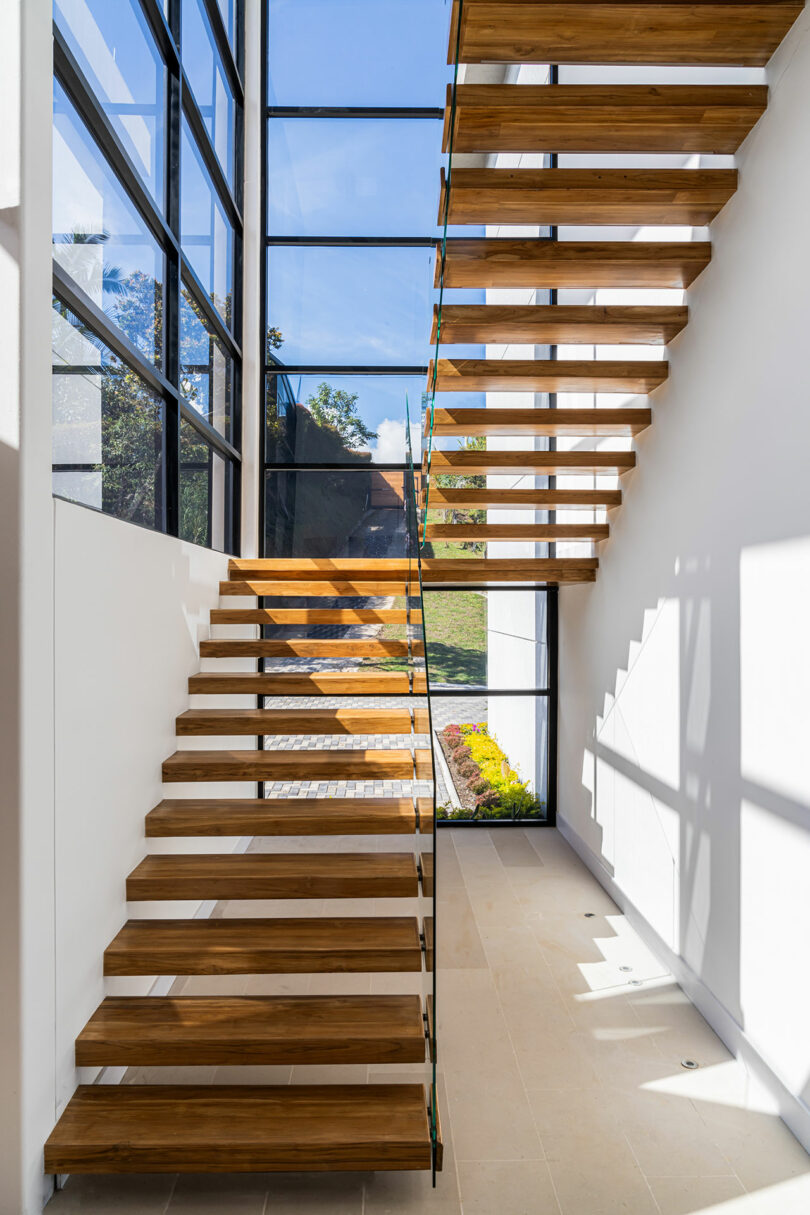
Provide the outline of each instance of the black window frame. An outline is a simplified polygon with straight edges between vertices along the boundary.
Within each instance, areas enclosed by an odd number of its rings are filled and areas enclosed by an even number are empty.
[[[177,537],[180,532],[180,431],[182,422],[191,425],[210,450],[209,468],[215,452],[227,461],[232,472],[224,522],[225,551],[239,556],[240,534],[242,411],[242,353],[244,126],[244,0],[236,0],[237,47],[234,55],[217,0],[202,0],[234,97],[234,191],[229,186],[182,66],[181,0],[168,0],[168,17],[158,0],[133,0],[139,5],[165,67],[163,208],[155,201],[127,152],[55,20],[53,26],[53,71],[103,158],[160,246],[165,262],[163,301],[163,363],[160,369],[146,359],[84,291],[54,262],[52,293],[160,395],[164,409],[161,509],[158,531]],[[214,189],[233,230],[230,330],[223,320],[193,270],[181,247],[181,197],[180,149],[183,118],[187,123]],[[226,350],[232,361],[230,439],[223,436],[181,396],[181,289],[185,283],[207,325]],[[209,546],[213,531],[209,520]]]

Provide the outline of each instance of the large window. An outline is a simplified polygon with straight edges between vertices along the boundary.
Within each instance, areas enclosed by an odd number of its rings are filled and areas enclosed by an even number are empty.
[[[241,427],[240,393],[243,83],[243,25],[241,0],[54,0],[53,393],[53,492],[62,498],[210,547],[233,552],[237,547]]]

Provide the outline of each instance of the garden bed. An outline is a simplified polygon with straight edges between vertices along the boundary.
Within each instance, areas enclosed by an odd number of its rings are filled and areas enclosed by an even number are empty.
[[[545,803],[529,790],[528,781],[522,781],[495,739],[489,732],[485,723],[466,723],[461,725],[451,724],[444,728],[438,736],[461,807],[453,808],[449,804],[438,808],[438,817],[448,819],[525,819],[545,817]]]

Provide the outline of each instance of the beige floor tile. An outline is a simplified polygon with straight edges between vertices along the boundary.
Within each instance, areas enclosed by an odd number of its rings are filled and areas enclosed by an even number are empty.
[[[538,1161],[478,1162],[459,1162],[458,1173],[463,1215],[556,1215],[560,1212],[547,1164]]]
[[[291,1174],[269,1175],[267,1179],[268,1191],[266,1215],[362,1215],[363,1203],[363,1187],[368,1175],[352,1173],[334,1174]]]
[[[128,1084],[141,1084],[154,1085],[158,1084],[179,1085],[196,1085],[213,1083],[217,1069],[213,1066],[151,1066],[129,1068],[124,1076],[123,1083]]]
[[[437,1186],[433,1189],[430,1172],[409,1173],[405,1172],[376,1173],[368,1181],[365,1187],[365,1199],[363,1215],[453,1215],[461,1215],[462,1211],[454,1169],[446,1167],[437,1176]],[[270,1207],[266,1215],[276,1215]]]
[[[167,1210],[167,1215],[224,1215],[232,1212],[236,1215],[263,1215],[266,1203],[267,1181],[263,1175],[244,1174],[212,1175],[181,1175],[177,1179],[177,1183]]]
[[[473,911],[466,889],[459,888],[442,894],[438,900],[437,917],[437,929],[440,951],[439,958],[440,966],[446,970],[462,968],[484,968],[487,963]]]
[[[245,1066],[221,1066],[217,1068],[214,1082],[218,1084],[235,1085],[286,1085],[290,1083],[291,1068],[287,1066],[259,1065],[247,1065]]]
[[[313,995],[349,994],[366,994],[371,991],[372,975],[367,973],[326,973],[322,974],[314,974],[308,977],[307,992]],[[418,983],[419,974],[413,974],[412,978]]]
[[[241,975],[193,975],[186,978],[182,991],[182,995],[201,995],[224,996],[239,995],[244,992],[247,976]]]
[[[291,1084],[299,1084],[320,1085],[325,1084],[362,1085],[367,1083],[368,1077],[368,1065],[297,1065],[292,1068]]]
[[[523,920],[523,912],[513,892],[507,882],[498,882],[487,878],[475,876],[466,876],[465,881],[467,891],[479,929],[486,926],[500,926],[509,927]]]
[[[638,1089],[632,1092],[625,1089],[617,1098],[617,1111],[620,1123],[640,1167],[646,1175],[660,1177],[698,1176],[702,1177],[728,1175],[734,1171],[728,1160],[706,1131],[705,1125],[690,1101],[665,1093]]]
[[[585,1088],[534,1089],[528,1092],[533,1117],[544,1151],[545,1158],[549,1163],[574,1165],[577,1161],[590,1162],[597,1170],[603,1162],[613,1162],[631,1169],[635,1163],[632,1153],[619,1124],[613,1096],[609,1091],[595,1085]]]
[[[491,836],[493,844],[503,865],[507,867],[534,868],[544,868],[543,862],[538,852],[532,845],[523,830],[516,828],[491,831]]]
[[[649,1184],[662,1215],[691,1215],[711,1209],[724,1203],[731,1203],[726,1215],[736,1215],[737,1204],[732,1201],[740,1198],[746,1193],[736,1177],[707,1178],[699,1177],[681,1177],[677,1178],[648,1178]]]
[[[773,1115],[700,1101],[694,1104],[706,1136],[723,1154],[747,1189],[754,1190],[776,1185],[791,1178],[805,1178],[810,1188],[810,1158],[782,1121]]]
[[[486,1071],[467,1068],[463,1074],[455,1071],[445,1055],[445,1076],[448,1093],[448,1107],[457,1160],[474,1161],[542,1160],[543,1150],[533,1122],[525,1089],[515,1064],[494,1069],[487,1066]]]
[[[588,1157],[577,1164],[550,1164],[550,1172],[562,1215],[659,1215],[658,1207],[640,1170],[636,1167],[607,1160],[596,1168]]]
[[[733,1057],[682,990],[674,983],[641,991],[630,996],[638,1020],[653,1031],[655,1044],[660,1053],[675,1066],[679,1066],[681,1060],[687,1058],[696,1060],[705,1066],[728,1062]]]
[[[64,1189],[57,1192],[48,1204],[47,1211],[56,1215],[137,1215],[164,1215],[176,1181],[175,1175],[147,1175],[142,1174],[124,1177],[112,1176],[73,1176],[67,1179]]]

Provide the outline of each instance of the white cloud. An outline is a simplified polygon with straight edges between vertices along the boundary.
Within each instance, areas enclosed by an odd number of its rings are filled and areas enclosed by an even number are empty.
[[[372,458],[375,463],[402,463],[406,458],[406,427],[404,421],[386,418],[376,426],[378,437],[376,444],[371,446]],[[415,464],[420,461],[420,424],[416,422],[411,422],[411,440],[413,448]]]

